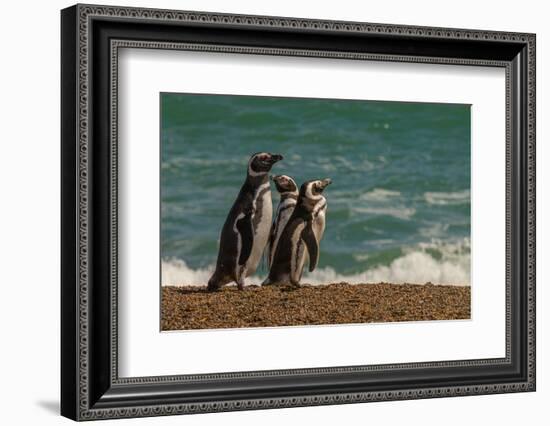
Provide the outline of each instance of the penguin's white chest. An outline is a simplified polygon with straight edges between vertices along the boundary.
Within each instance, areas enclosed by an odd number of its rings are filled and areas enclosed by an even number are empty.
[[[317,216],[314,221],[313,228],[318,244],[321,240],[323,236],[325,228],[326,204],[325,205],[320,211],[319,211]]]
[[[271,192],[269,189],[269,183],[267,183],[267,191],[263,185],[258,190],[254,202],[254,214],[252,219],[254,226],[255,224],[253,245],[250,256],[246,264],[247,276],[253,274],[256,270],[261,258],[263,252],[267,244],[270,234],[272,218],[272,205]]]
[[[321,197],[314,208],[312,213],[313,219],[313,229],[316,239],[319,244],[323,236],[325,228],[325,220],[327,207],[327,203],[325,197]]]
[[[314,216],[312,225],[314,234],[316,239],[319,246],[323,236],[325,230],[326,218],[326,213],[327,205],[326,201],[323,197],[322,200],[319,202],[314,210],[313,215]],[[306,262],[309,262],[309,254],[302,241],[297,239],[298,247],[298,260],[296,264],[296,276],[301,278],[302,271],[304,266]]]

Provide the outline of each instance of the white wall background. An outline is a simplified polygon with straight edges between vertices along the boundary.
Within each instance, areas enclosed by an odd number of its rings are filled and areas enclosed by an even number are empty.
[[[48,2],[28,1],[3,3],[1,32],[2,58],[0,65],[0,218],[0,343],[0,386],[1,416],[3,424],[69,424],[68,420],[58,416],[59,392],[59,235],[59,62],[59,10],[73,3],[67,1],[53,0]],[[550,231],[546,218],[550,217],[550,169],[544,165],[550,158],[548,143],[550,127],[544,118],[550,115],[548,80],[550,73],[550,28],[547,23],[548,14],[542,1],[479,1],[467,0],[446,3],[425,0],[407,1],[361,2],[350,0],[331,2],[284,0],[255,1],[249,0],[131,0],[110,1],[104,0],[104,4],[196,10],[436,26],[533,32],[537,33],[538,174],[537,178],[538,256],[538,389],[536,393],[348,405],[149,419],[118,420],[119,424],[164,424],[215,425],[296,424],[306,422],[318,425],[341,424],[396,424],[403,422],[409,425],[462,425],[486,421],[498,425],[544,424],[550,395],[549,343],[550,339],[549,292],[546,285],[550,277]]]

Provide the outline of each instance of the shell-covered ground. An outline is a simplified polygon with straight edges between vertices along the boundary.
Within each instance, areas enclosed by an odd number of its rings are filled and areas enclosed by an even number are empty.
[[[298,288],[274,286],[250,286],[241,291],[234,287],[226,287],[217,292],[208,292],[205,287],[184,286],[180,287],[163,287],[161,304],[161,330],[170,330],[231,328],[363,323],[383,322],[470,319],[470,286],[418,285],[405,284],[399,285],[383,283],[377,284],[355,284],[339,283],[335,284],[310,286],[304,285]]]

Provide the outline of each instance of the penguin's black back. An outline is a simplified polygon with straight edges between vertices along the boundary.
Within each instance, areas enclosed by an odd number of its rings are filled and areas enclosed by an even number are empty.
[[[255,192],[262,183],[268,182],[267,177],[253,178],[249,176],[245,181],[240,190],[232,206],[224,223],[220,237],[220,245],[216,265],[216,275],[221,278],[224,277],[230,281],[234,279],[235,266],[238,261],[238,238],[234,231],[233,227],[239,214],[252,210]]]
[[[275,252],[268,279],[274,282],[278,282],[281,276],[286,276],[290,270],[291,259],[293,251],[292,243],[292,237],[297,227],[307,222],[310,215],[305,207],[298,204],[288,221],[279,239]]]

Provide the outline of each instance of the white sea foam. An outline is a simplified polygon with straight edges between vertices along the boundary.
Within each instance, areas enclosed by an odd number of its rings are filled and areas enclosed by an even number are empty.
[[[366,253],[359,253],[357,254],[353,254],[353,257],[356,261],[361,262],[365,261],[371,257],[370,254]]]
[[[363,215],[365,214],[383,216],[391,216],[403,220],[410,220],[416,213],[416,209],[412,207],[408,207],[398,202],[396,205],[395,200],[399,200],[401,196],[401,192],[382,188],[375,188],[370,191],[360,194],[358,198],[358,202],[353,203],[350,207],[352,214],[358,214]]]
[[[444,236],[448,233],[449,223],[436,223],[429,226],[420,228],[419,231],[420,235],[427,238],[439,238]]]
[[[470,190],[461,190],[463,191],[451,192],[428,192],[424,193],[424,197],[428,204],[437,205],[451,205],[464,204],[470,202]]]
[[[429,283],[464,286],[470,285],[470,242],[468,238],[457,242],[451,243],[434,240],[428,243],[421,243],[416,247],[405,250],[404,255],[394,260],[388,265],[381,265],[356,274],[345,275],[337,274],[333,268],[329,267],[321,268],[304,277],[302,281],[313,284],[340,282],[346,282],[352,284],[360,284],[386,282],[396,284],[410,283],[419,284]]]
[[[163,286],[168,285],[206,285],[213,271],[213,266],[203,269],[201,268],[194,270],[188,267],[185,261],[180,259],[168,259],[166,260],[162,260],[161,265],[161,281]]]
[[[464,286],[470,285],[470,278],[469,269],[460,263],[456,264],[448,261],[438,261],[428,254],[421,252],[413,252],[405,255],[395,260],[388,266],[381,266],[353,275],[339,275],[330,267],[320,269],[305,277],[302,281],[313,284],[343,282],[354,284],[364,284],[385,282],[395,284],[411,283],[416,284],[423,284],[428,283]]]
[[[166,259],[161,261],[161,280],[162,286],[177,286],[190,285],[199,286],[206,285],[213,273],[215,265],[211,265],[205,268],[191,269],[184,260],[171,258],[173,259]],[[259,276],[253,276],[246,279],[247,284],[261,284],[262,280]]]
[[[359,196],[359,199],[369,201],[387,201],[396,197],[398,197],[402,194],[398,191],[396,191],[380,188],[376,188],[368,192],[364,193]]]
[[[354,274],[339,274],[331,267],[320,268],[311,273],[305,273],[302,282],[315,285],[342,282],[353,284],[364,284],[385,282],[395,284],[411,283],[416,284],[423,284],[427,283],[466,286],[470,285],[470,243],[468,238],[454,243],[446,243],[436,240],[405,250],[404,254],[394,260],[388,265],[380,265],[362,272]],[[162,260],[162,285],[205,285],[213,272],[214,266],[194,270],[188,267],[184,261],[179,259]],[[257,275],[247,278],[247,284],[260,284],[264,278]]]
[[[380,216],[386,215],[394,217],[400,219],[405,220],[409,220],[416,213],[416,209],[411,207],[356,207],[352,206],[350,210],[354,213],[363,214],[382,215]]]

